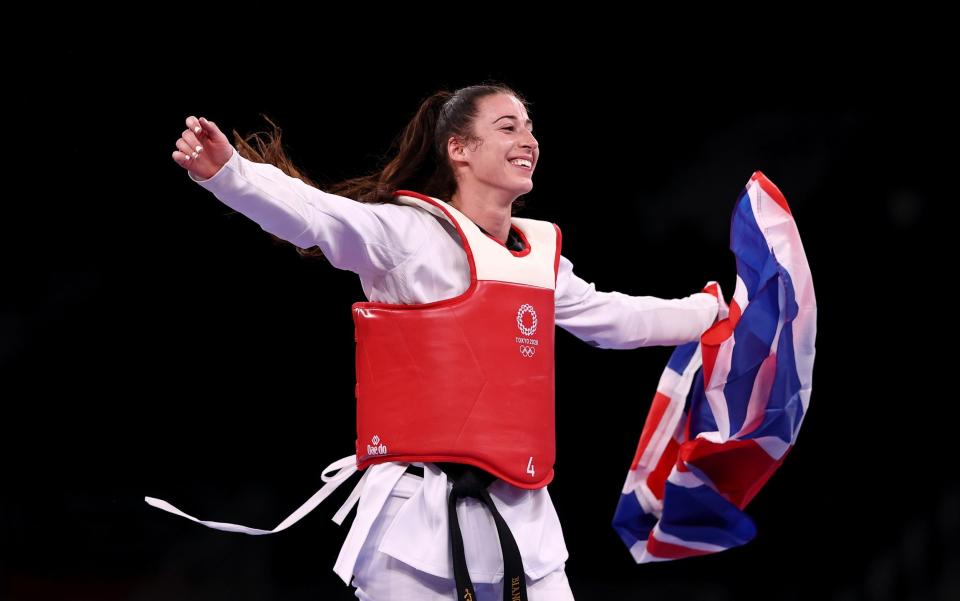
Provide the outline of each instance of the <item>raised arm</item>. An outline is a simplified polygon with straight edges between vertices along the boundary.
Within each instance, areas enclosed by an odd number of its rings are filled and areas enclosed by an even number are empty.
[[[214,122],[190,117],[172,158],[187,170],[191,179],[215,195],[219,200],[257,223],[262,229],[302,248],[318,246],[334,267],[373,277],[393,269],[413,253],[426,238],[423,212],[400,205],[363,203],[325,192],[287,175],[273,165],[250,161],[241,157]]]
[[[594,283],[588,283],[573,273],[573,264],[561,254],[555,296],[555,323],[587,343],[601,348],[616,349],[629,349],[647,346],[672,346],[694,341],[715,322],[719,311],[718,297],[702,291],[680,299],[664,299],[651,296],[633,296],[614,291],[610,292],[596,291]]]

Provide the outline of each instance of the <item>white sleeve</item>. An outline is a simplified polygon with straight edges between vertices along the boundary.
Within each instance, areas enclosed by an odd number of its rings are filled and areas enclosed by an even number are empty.
[[[318,246],[334,267],[373,277],[391,270],[415,252],[427,237],[422,212],[416,208],[386,203],[368,204],[325,192],[287,175],[275,166],[246,160],[234,149],[232,156],[224,166],[210,178],[202,180],[189,173],[191,179],[212,193],[223,203],[254,221],[264,230],[301,248]]]
[[[673,346],[697,340],[703,332],[713,324],[718,315],[719,303],[717,297],[704,292],[696,293],[682,299],[665,299],[649,296],[632,296],[617,292],[599,292],[593,283],[588,283],[573,273],[573,264],[561,255],[559,264],[555,296],[555,323],[577,337],[594,346],[609,349],[630,349],[647,346]]]

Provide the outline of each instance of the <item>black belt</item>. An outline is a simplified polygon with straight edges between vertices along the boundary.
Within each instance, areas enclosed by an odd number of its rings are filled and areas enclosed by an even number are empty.
[[[477,597],[466,564],[463,541],[456,510],[456,499],[469,497],[478,499],[489,508],[496,524],[504,563],[504,576],[503,597],[504,601],[527,601],[526,581],[518,545],[504,520],[490,497],[487,487],[496,479],[491,474],[469,465],[453,463],[435,463],[439,468],[447,474],[453,485],[448,501],[448,517],[450,538],[458,601],[474,601]],[[406,471],[423,477],[423,468],[411,464]]]

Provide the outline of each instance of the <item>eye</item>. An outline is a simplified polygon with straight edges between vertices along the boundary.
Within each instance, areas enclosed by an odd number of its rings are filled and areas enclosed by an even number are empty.
[[[507,129],[512,131],[516,128],[513,126],[508,126],[503,128],[503,129]]]

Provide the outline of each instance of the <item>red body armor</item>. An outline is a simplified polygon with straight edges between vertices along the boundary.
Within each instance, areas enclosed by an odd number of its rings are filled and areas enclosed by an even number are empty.
[[[555,456],[554,327],[555,287],[561,247],[560,229],[550,222],[512,217],[512,226],[524,240],[524,250],[515,253],[482,232],[469,218],[444,201],[412,192],[396,191],[396,201],[425,210],[451,223],[462,238],[470,269],[470,287],[460,296],[431,303],[406,305],[358,301],[352,307],[355,326],[357,388],[357,466],[360,470],[381,462],[452,462],[474,465],[519,488],[538,489],[552,481]]]

